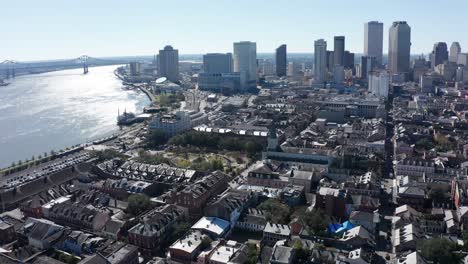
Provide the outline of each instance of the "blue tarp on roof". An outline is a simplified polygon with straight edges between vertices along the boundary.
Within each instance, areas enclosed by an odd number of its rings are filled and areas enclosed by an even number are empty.
[[[328,228],[328,232],[331,233],[335,233],[337,229],[341,228],[343,226],[340,224],[329,224],[327,230]]]
[[[339,224],[329,224],[328,227],[328,232],[331,233],[339,234],[351,229],[355,227],[355,225],[348,221],[343,222],[345,223]]]

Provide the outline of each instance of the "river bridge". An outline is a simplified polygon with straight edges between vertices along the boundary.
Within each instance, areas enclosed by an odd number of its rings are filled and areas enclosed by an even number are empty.
[[[114,65],[127,64],[134,60],[129,58],[96,58],[85,55],[83,55],[76,58],[70,59],[47,61],[25,62],[10,60],[6,60],[0,63],[0,79],[6,79],[13,78],[18,75],[33,74],[70,69],[83,68],[83,74],[87,74],[90,67],[101,66]]]

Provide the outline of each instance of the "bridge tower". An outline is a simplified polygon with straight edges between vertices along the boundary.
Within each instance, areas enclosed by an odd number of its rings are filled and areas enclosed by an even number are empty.
[[[6,67],[4,69],[4,75],[6,79],[13,78],[16,76],[16,71],[15,66],[16,62],[14,61],[8,60],[1,63],[2,64],[6,65]]]
[[[89,57],[86,55],[82,55],[84,56],[79,57],[79,60],[82,62],[83,66],[83,73],[86,74],[89,72],[88,67],[88,61]]]

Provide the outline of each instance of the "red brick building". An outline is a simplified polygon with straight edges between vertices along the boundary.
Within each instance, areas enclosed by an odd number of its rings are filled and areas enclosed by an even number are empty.
[[[219,171],[217,171],[199,180],[183,189],[183,190],[176,193],[172,192],[169,198],[171,201],[169,202],[188,208],[189,212],[190,218],[195,219],[200,218],[203,214],[203,210],[205,206],[210,198],[223,192],[227,188],[228,184],[228,179],[226,175]]]

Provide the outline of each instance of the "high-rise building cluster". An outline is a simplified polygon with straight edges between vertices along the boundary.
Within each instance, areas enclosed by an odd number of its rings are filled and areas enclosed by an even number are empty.
[[[199,89],[225,93],[238,92],[244,92],[255,87],[262,81],[293,82],[297,85],[308,85],[315,88],[338,87],[344,87],[351,84],[356,80],[361,80],[363,85],[368,87],[368,93],[384,97],[388,96],[388,91],[383,93],[381,88],[388,80],[389,84],[410,81],[419,82],[421,77],[430,73],[437,74],[445,80],[462,81],[468,78],[465,73],[468,62],[468,53],[463,53],[459,42],[453,42],[449,49],[446,42],[436,42],[428,57],[411,58],[411,26],[405,21],[394,21],[388,28],[388,56],[384,56],[384,23],[377,21],[370,21],[364,24],[363,34],[364,39],[362,56],[356,57],[353,52],[346,49],[346,37],[342,35],[334,36],[332,44],[327,46],[327,40],[319,39],[314,42],[313,61],[299,60],[293,56],[288,58],[287,45],[283,43],[277,47],[272,58],[257,58],[257,43],[249,41],[234,42],[232,53],[208,53],[203,56],[203,64],[197,76],[197,85]],[[175,82],[179,81],[178,51],[170,46],[166,46],[155,59],[157,63],[159,76],[165,77],[169,80]]]

